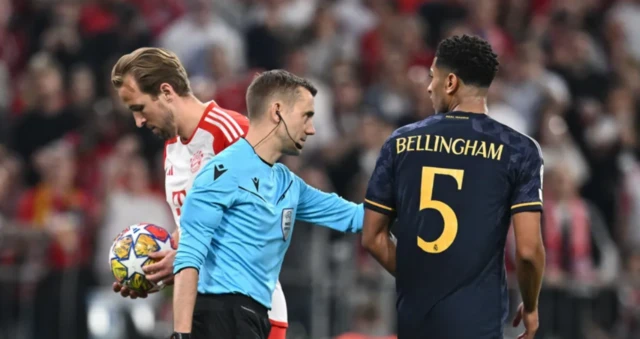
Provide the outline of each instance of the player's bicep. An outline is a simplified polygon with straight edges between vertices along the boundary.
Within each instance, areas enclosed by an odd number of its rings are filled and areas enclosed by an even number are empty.
[[[381,150],[373,172],[369,181],[365,197],[365,207],[382,214],[391,215],[395,215],[395,203],[396,203],[394,186],[395,182],[394,177],[394,153],[395,151],[392,137],[386,141]]]
[[[390,225],[392,220],[390,216],[370,209],[366,209],[364,214],[363,233],[363,238],[362,240],[364,244],[370,243],[374,241],[378,237],[382,235],[385,236],[390,236]]]
[[[516,250],[519,257],[529,258],[534,256],[536,252],[543,247],[541,231],[541,213],[536,211],[526,211],[513,215],[513,225],[516,244]]]
[[[511,203],[511,210],[512,214],[528,211],[542,211],[543,191],[543,185],[544,165],[540,149],[534,141],[532,146],[528,152],[518,164],[517,172],[515,176],[516,180]]]

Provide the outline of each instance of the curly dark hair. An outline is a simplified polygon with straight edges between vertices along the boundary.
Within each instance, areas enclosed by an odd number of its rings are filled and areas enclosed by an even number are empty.
[[[476,36],[463,35],[461,36],[454,36],[441,41],[437,48],[436,55],[437,59],[436,66],[449,69],[453,73],[457,75],[465,84],[481,87],[489,87],[493,80],[498,70],[499,63],[496,55],[488,42],[481,38]]]

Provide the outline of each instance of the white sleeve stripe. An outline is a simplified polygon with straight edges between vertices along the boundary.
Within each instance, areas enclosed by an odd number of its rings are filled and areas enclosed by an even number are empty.
[[[234,119],[226,112],[222,110],[217,107],[214,107],[213,110],[219,114],[224,117],[234,126],[236,130],[239,134],[241,137],[244,133],[244,132],[235,119]]]
[[[205,119],[205,121],[215,126],[220,130],[221,130],[224,135],[230,144],[232,141],[232,139],[228,132],[226,128],[219,123],[220,122],[215,121],[208,116]]]
[[[226,128],[227,132],[228,132],[232,135],[234,140],[238,138],[239,137],[238,133],[234,130],[230,123],[219,114],[217,114],[214,112],[209,112],[208,117],[209,117],[223,124]]]
[[[538,154],[542,160],[543,157],[542,154],[543,154],[540,146],[538,142],[533,138],[526,134],[522,133],[520,134],[522,134],[526,137],[533,142],[536,147],[538,151]]]

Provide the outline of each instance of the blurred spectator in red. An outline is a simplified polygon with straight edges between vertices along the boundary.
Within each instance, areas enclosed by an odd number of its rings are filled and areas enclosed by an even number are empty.
[[[546,251],[547,265],[545,271],[545,281],[550,284],[564,283],[568,280],[575,280],[587,283],[593,283],[603,281],[609,282],[616,277],[619,260],[616,248],[601,215],[593,205],[579,196],[573,173],[565,165],[559,164],[552,169],[547,171],[545,186],[543,236]],[[596,270],[599,265],[601,272]]]
[[[17,14],[13,11],[14,7],[11,0],[0,0],[0,68],[4,68],[4,71],[10,73],[10,79],[15,80],[25,65],[27,48],[27,38],[24,30],[18,29],[16,24]],[[0,90],[5,89],[10,89],[1,87]]]
[[[94,261],[94,268],[100,283],[105,286],[110,286],[113,282],[113,274],[104,259],[112,244],[115,236],[128,226],[143,222],[152,223],[172,231],[175,227],[173,218],[162,194],[154,191],[151,182],[152,177],[147,162],[138,154],[139,148],[122,147],[116,147],[116,150],[112,156],[110,165],[112,169],[108,182],[112,183],[107,193],[105,207],[105,218],[103,226],[98,231]]]
[[[44,277],[36,285],[36,312],[33,319],[38,326],[33,326],[35,338],[86,338],[86,293],[91,280],[88,267],[91,262],[90,256],[93,240],[93,235],[97,214],[97,206],[90,196],[75,186],[76,165],[73,146],[61,141],[49,145],[37,152],[36,165],[42,179],[41,183],[24,193],[19,203],[18,220],[30,227],[44,231],[50,237],[48,261],[49,271],[44,271]]]
[[[618,293],[619,300],[621,304],[620,317],[618,321],[616,330],[617,338],[624,339],[640,338],[640,251],[636,248],[630,251],[627,256],[625,273],[620,287]]]
[[[25,192],[20,201],[18,211],[18,219],[22,222],[27,223],[39,228],[50,230],[53,238],[50,258],[54,268],[59,269],[76,266],[87,261],[86,255],[89,251],[89,244],[87,240],[91,239],[91,229],[97,216],[97,207],[91,197],[75,186],[76,166],[76,160],[73,147],[64,141],[59,141],[38,150],[35,158],[37,168],[42,180],[39,184]]]
[[[141,13],[145,23],[148,27],[153,37],[156,38],[161,35],[168,26],[175,20],[181,17],[185,11],[185,5],[183,1],[179,0],[132,0],[132,1]]]
[[[335,339],[395,339],[398,337],[394,335],[388,335],[383,328],[382,330],[379,306],[374,303],[370,303],[358,306],[355,312],[353,330],[335,337]]]
[[[490,43],[495,53],[502,59],[510,57],[514,50],[513,42],[510,36],[503,28],[499,26],[498,20],[499,10],[499,0],[477,0],[469,3],[469,24],[474,34],[482,37]]]

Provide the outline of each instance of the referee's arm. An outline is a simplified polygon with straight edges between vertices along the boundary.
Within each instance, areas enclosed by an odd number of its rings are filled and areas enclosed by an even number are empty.
[[[363,215],[364,211],[363,206],[346,200],[342,198],[335,193],[326,193],[308,185],[301,178],[294,176],[299,181],[300,191],[300,196],[296,219],[313,224],[327,227],[337,231],[348,233],[357,233],[362,231]]]
[[[174,264],[175,281],[173,303],[174,325],[174,332],[190,333],[192,329],[193,312],[196,298],[199,270],[203,265],[208,252],[214,232],[222,220],[224,210],[230,205],[233,198],[232,180],[223,177],[214,179],[211,167],[204,169],[195,179],[192,189],[187,195],[183,206],[180,224],[180,233],[179,244]]]

